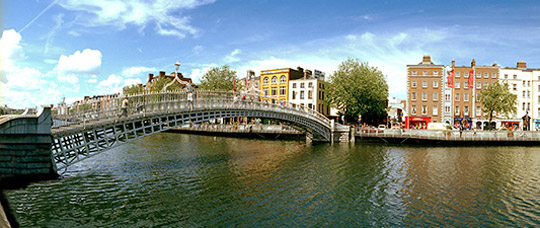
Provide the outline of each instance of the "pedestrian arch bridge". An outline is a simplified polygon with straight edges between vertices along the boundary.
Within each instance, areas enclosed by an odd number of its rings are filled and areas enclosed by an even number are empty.
[[[324,116],[313,110],[293,107],[289,105],[278,105],[260,102],[259,96],[249,96],[245,99],[240,99],[233,92],[196,92],[189,96],[194,98],[187,100],[188,93],[179,92],[147,93],[124,97],[104,97],[88,99],[69,105],[62,104],[53,108],[44,108],[40,114],[32,118],[24,116],[0,121],[0,134],[24,134],[31,128],[30,133],[39,136],[50,134],[50,155],[54,172],[63,172],[71,165],[112,148],[140,138],[187,124],[199,123],[221,119],[245,117],[252,118],[263,118],[284,121],[305,133],[308,141],[334,142],[334,138],[338,141],[348,141],[349,137],[333,137],[336,133],[345,132],[353,137],[348,127],[338,126]],[[121,105],[124,99],[129,100],[128,115],[122,115],[123,111]],[[40,166],[43,172],[45,167]],[[28,125],[36,125],[29,128]]]

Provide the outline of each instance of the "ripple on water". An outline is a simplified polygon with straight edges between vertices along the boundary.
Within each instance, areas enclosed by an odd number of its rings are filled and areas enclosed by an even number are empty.
[[[36,183],[25,189],[5,191],[12,209],[23,227],[214,227],[321,227],[351,226],[400,227],[450,226],[461,227],[494,226],[540,226],[540,154],[536,149],[516,147],[450,147],[446,148],[406,147],[394,147],[370,144],[316,144],[307,147],[303,142],[289,141],[271,141],[186,135],[165,133],[155,135],[124,145],[75,165],[60,180]]]

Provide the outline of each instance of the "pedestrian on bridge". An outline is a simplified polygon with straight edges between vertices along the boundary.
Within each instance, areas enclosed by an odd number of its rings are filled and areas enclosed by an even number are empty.
[[[128,110],[127,110],[129,106],[129,102],[127,98],[128,97],[125,97],[122,102],[122,106],[121,104],[122,110],[122,115],[121,113],[120,117],[124,116],[127,117],[128,115]]]

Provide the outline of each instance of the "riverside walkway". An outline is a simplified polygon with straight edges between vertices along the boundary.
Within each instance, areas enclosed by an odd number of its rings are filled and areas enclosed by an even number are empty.
[[[286,125],[273,125],[251,124],[241,124],[237,125],[225,124],[193,124],[189,125],[181,126],[171,129],[170,131],[196,132],[220,133],[241,134],[269,134],[282,135],[280,134],[289,135],[301,135],[304,133],[299,130]]]
[[[540,145],[540,132],[530,131],[480,131],[476,132],[472,131],[465,131],[461,133],[458,131],[443,131],[425,130],[403,129],[388,129],[383,132],[357,132],[356,135],[358,141],[384,142],[382,143],[400,144],[426,145],[428,146],[435,145],[448,146],[446,145],[462,146],[483,145],[481,146],[500,145],[506,145],[527,146]]]

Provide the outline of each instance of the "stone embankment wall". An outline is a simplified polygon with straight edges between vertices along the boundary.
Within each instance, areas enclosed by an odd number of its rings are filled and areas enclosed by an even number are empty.
[[[0,119],[0,184],[5,184],[8,182],[15,184],[23,184],[28,181],[54,178],[56,175],[53,166],[51,148],[52,138],[50,129],[52,123],[51,112],[50,108],[45,108],[36,116],[4,117]]]

